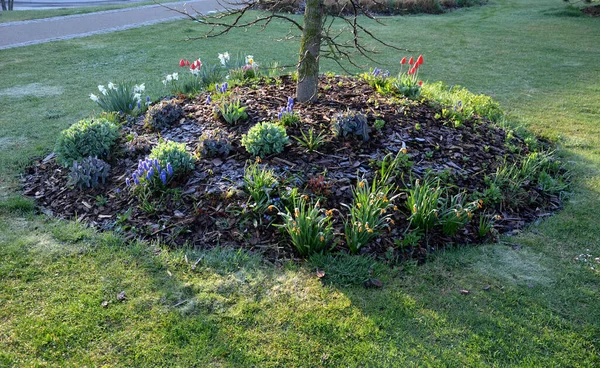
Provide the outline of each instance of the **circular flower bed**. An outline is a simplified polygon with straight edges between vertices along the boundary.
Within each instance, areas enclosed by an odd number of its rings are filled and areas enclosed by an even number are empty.
[[[480,243],[517,228],[560,207],[560,197],[566,187],[563,167],[547,152],[546,143],[504,127],[498,107],[488,98],[440,85],[424,85],[417,101],[387,92],[394,87],[383,82],[376,70],[359,78],[328,75],[320,78],[318,103],[294,103],[295,82],[288,76],[255,80],[236,86],[222,86],[192,97],[181,96],[163,104],[184,112],[177,120],[151,125],[143,115],[122,124],[117,147],[102,157],[111,167],[96,185],[73,186],[73,168],[60,165],[52,154],[29,167],[24,182],[25,194],[33,197],[48,214],[87,222],[101,229],[117,230],[140,238],[158,238],[174,246],[185,244],[201,248],[220,246],[242,247],[260,252],[273,260],[296,258],[317,251],[336,251],[372,254],[389,259],[424,258],[427,253],[453,244]],[[278,126],[260,133],[261,157],[254,156],[242,144],[252,127],[268,121]]]

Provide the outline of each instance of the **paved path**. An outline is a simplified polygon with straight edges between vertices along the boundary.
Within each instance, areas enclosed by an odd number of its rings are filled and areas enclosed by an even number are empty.
[[[5,49],[36,44],[58,40],[69,39],[133,28],[184,18],[182,15],[158,5],[151,5],[141,7],[115,10],[84,14],[16,22],[0,23],[0,50]],[[187,2],[167,3],[168,6],[181,10],[187,9],[190,14],[211,12],[220,8],[216,0],[200,0]]]

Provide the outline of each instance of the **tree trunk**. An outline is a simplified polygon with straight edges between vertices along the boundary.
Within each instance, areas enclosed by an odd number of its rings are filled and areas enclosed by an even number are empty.
[[[3,11],[7,11],[6,0],[0,0],[1,6]]]
[[[11,11],[13,10],[14,2],[14,0],[8,0],[8,10]]]
[[[316,101],[317,94],[319,67],[319,55],[321,43],[322,20],[323,14],[323,0],[307,0],[304,17],[304,27],[300,47],[300,58],[298,66],[298,77],[296,97],[298,102]]]

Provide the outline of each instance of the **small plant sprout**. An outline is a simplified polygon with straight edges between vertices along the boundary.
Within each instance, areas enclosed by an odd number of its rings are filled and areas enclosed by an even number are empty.
[[[293,111],[294,103],[294,99],[290,96],[287,101],[287,106],[281,109],[281,110],[278,114],[278,119],[282,125],[287,127],[296,125],[301,121],[297,114]]]
[[[315,130],[311,127],[308,131],[308,134],[301,130],[301,137],[293,137],[301,146],[305,148],[307,152],[311,153],[314,152],[326,142],[326,136],[325,132],[320,132],[319,134],[315,134]]]
[[[385,121],[382,119],[377,119],[376,121],[375,119],[374,126],[375,130],[380,131],[384,128],[385,124]]]
[[[320,253],[327,250],[331,246],[333,238],[332,222],[331,211],[327,211],[319,207],[319,203],[311,204],[306,203],[305,197],[301,196],[293,201],[293,211],[280,212],[279,214],[283,219],[283,225],[280,225],[288,234],[292,243],[301,256],[306,256],[316,253]]]
[[[216,118],[221,118],[229,124],[234,125],[241,121],[245,121],[248,117],[248,114],[244,111],[248,108],[243,105],[240,99],[229,96],[222,96],[219,102],[215,103],[213,110],[214,114]],[[224,85],[219,88],[226,90],[226,84],[222,84]]]

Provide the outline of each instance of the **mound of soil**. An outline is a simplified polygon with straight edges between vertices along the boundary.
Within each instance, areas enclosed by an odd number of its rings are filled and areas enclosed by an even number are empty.
[[[197,247],[233,246],[256,250],[273,260],[296,258],[296,253],[279,230],[269,224],[281,222],[276,209],[257,219],[247,206],[249,201],[243,187],[244,167],[255,160],[240,144],[241,135],[258,122],[277,119],[277,114],[295,92],[295,82],[288,76],[267,83],[236,87],[234,91],[246,105],[249,119],[242,124],[232,126],[214,118],[212,106],[206,103],[207,93],[192,99],[182,97],[178,100],[185,112],[185,118],[158,133],[147,129],[141,116],[125,124],[119,149],[108,161],[113,167],[107,184],[96,188],[80,190],[68,187],[68,169],[57,164],[52,155],[38,161],[28,169],[24,179],[24,193],[32,197],[49,215],[85,221],[101,229],[116,229],[127,233],[130,237],[159,238],[174,245],[188,244]],[[395,180],[400,190],[410,185],[412,178],[422,178],[427,175],[441,178],[454,193],[465,190],[470,193],[485,190],[484,177],[506,162],[517,162],[520,156],[505,149],[506,132],[487,121],[475,120],[456,128],[436,117],[437,108],[404,99],[393,102],[379,95],[365,82],[351,77],[324,77],[320,79],[318,103],[295,104],[294,110],[302,119],[302,125],[286,128],[290,137],[299,136],[310,128],[328,134],[328,140],[317,152],[309,153],[292,138],[284,152],[263,159],[261,165],[266,165],[278,174],[282,198],[288,188],[297,187],[303,193],[320,201],[322,208],[334,209],[334,228],[341,234],[347,209],[340,204],[352,204],[352,186],[356,184],[357,176],[373,178],[374,164],[390,152],[395,154],[406,146],[406,154],[413,165],[406,165]],[[200,134],[217,130],[232,136],[232,151],[226,158],[199,158],[192,174],[171,183],[179,192],[156,201],[150,210],[125,187],[125,179],[137,168],[138,160],[145,158],[160,139],[186,143],[187,151],[196,152]],[[400,196],[394,216],[395,226],[376,241],[362,248],[362,252],[383,256],[391,246],[399,259],[410,257],[423,258],[426,251],[452,244],[478,243],[486,240],[478,236],[479,217],[484,211],[476,211],[473,220],[452,238],[435,229],[416,246],[399,249],[394,245],[409,226],[404,194]],[[559,207],[559,198],[549,197],[532,185],[525,188],[531,200],[515,208],[504,208],[500,205],[486,209],[487,215],[494,214],[499,218],[494,225],[497,231],[506,232],[521,227],[547,211]],[[385,120],[385,126],[379,132],[373,129],[367,142],[353,138],[336,138],[331,133],[331,120],[336,114],[348,110],[365,113],[371,127],[376,119]],[[518,138],[512,138],[511,144],[526,153],[528,147]],[[339,235],[337,249],[345,251],[343,236]]]

